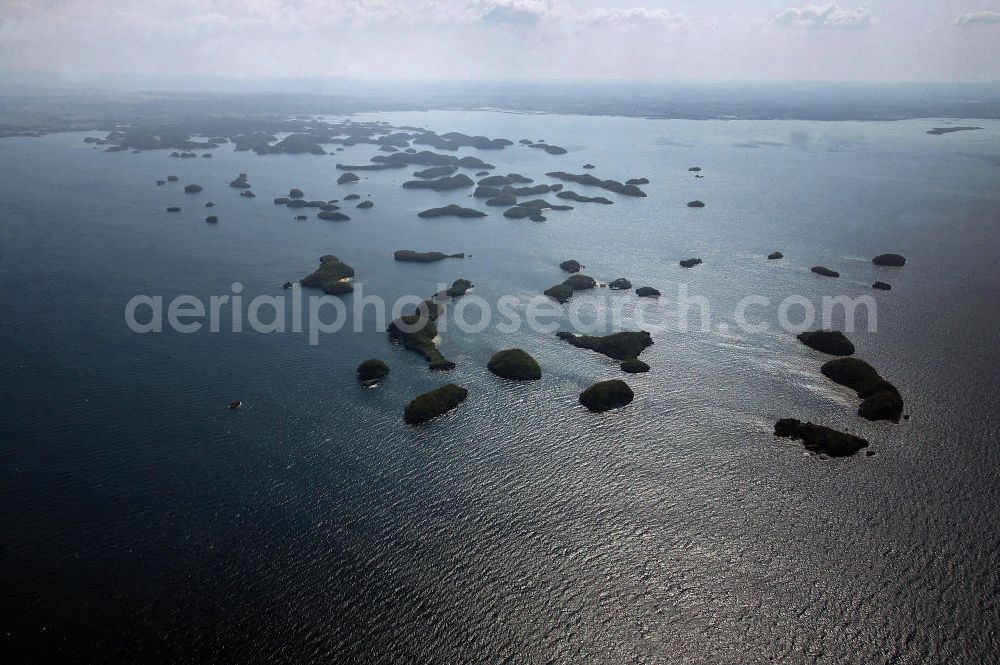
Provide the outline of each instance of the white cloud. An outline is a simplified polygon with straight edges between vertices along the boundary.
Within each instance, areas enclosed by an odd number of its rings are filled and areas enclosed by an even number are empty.
[[[1000,24],[1000,11],[980,11],[961,14],[955,18],[954,25],[961,27],[965,27],[977,25],[983,25]]]
[[[480,9],[479,17],[485,22],[490,23],[519,24],[529,24],[537,22],[549,13],[551,6],[543,0],[486,0],[477,4]]]
[[[592,10],[581,15],[582,19],[587,22],[597,24],[608,24],[622,26],[656,25],[674,28],[683,28],[688,26],[690,22],[688,18],[681,14],[677,14],[665,9],[652,9],[644,7],[633,7],[629,8],[617,8],[611,9],[603,8]]]
[[[874,17],[873,13],[866,8],[844,9],[835,2],[824,5],[806,5],[797,8],[793,7],[785,10],[772,20],[773,24],[782,27],[818,29],[853,29],[866,28],[870,26]]]

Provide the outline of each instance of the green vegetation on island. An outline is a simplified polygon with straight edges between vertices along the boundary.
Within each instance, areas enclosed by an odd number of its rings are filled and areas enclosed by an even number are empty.
[[[634,397],[633,390],[623,381],[615,379],[598,382],[592,385],[579,394],[579,402],[592,412],[601,412],[625,406],[633,401]]]
[[[493,374],[508,379],[521,381],[541,379],[541,368],[535,359],[523,350],[515,348],[499,351],[493,355],[488,364],[488,368]]]
[[[862,400],[858,410],[859,415],[868,420],[889,420],[897,423],[902,415],[903,399],[895,386],[881,377],[871,365],[860,359],[847,357],[829,361],[821,367],[821,372],[835,382],[853,389]]]
[[[851,355],[855,352],[855,348],[852,342],[840,331],[826,330],[819,330],[815,331],[808,331],[800,333],[797,337],[803,344],[821,352],[836,356],[847,356]]]
[[[801,440],[807,450],[833,457],[845,457],[850,456],[865,448],[869,445],[868,441],[859,437],[809,422],[803,423],[797,419],[789,418],[783,418],[776,422],[774,428],[774,435],[780,437],[796,440]]]
[[[450,383],[420,395],[414,399],[404,408],[404,420],[410,424],[420,424],[444,414],[453,409],[466,399],[468,392],[465,388]]]
[[[353,288],[349,280],[355,275],[354,269],[333,255],[324,255],[320,260],[320,267],[311,274],[301,280],[301,284],[306,287],[320,288],[328,295],[340,295],[352,292]]]

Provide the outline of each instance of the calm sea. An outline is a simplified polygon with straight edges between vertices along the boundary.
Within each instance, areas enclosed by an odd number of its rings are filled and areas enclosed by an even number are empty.
[[[1000,389],[1000,122],[927,120],[891,122],[680,121],[470,112],[372,114],[366,118],[494,137],[544,139],[569,149],[562,157],[515,145],[501,152],[459,151],[547,183],[547,170],[578,172],[589,161],[600,178],[649,177],[644,200],[569,184],[576,192],[612,197],[615,205],[579,204],[540,223],[502,218],[420,220],[416,211],[452,202],[486,208],[463,192],[403,191],[413,169],[366,173],[356,186],[337,186],[335,164],[368,162],[374,146],[356,145],[335,156],[257,156],[222,146],[212,159],[170,160],[165,152],[103,153],[72,134],[0,141],[0,615],[0,648],[19,662],[357,662],[985,663],[1000,653]],[[311,346],[306,334],[135,334],[125,325],[124,306],[133,295],[226,295],[237,280],[247,300],[307,275],[328,252],[353,265],[366,294],[425,296],[462,276],[487,300],[511,294],[520,304],[564,278],[557,263],[574,257],[603,282],[619,277],[658,288],[647,374],[626,377],[611,360],[533,331],[445,332],[439,348],[458,365],[450,374],[430,373],[420,357],[393,346],[370,319],[363,334],[346,329]],[[874,296],[878,331],[851,333],[861,356],[899,387],[911,418],[896,425],[858,418],[856,396],[819,375],[823,358],[777,326],[777,307],[754,310],[772,329],[752,334],[734,326],[734,307],[747,294],[780,300],[794,294],[816,302],[825,295]],[[868,437],[875,455],[825,461],[770,433],[775,419],[790,415]],[[294,186],[325,200],[355,191],[376,202],[372,210],[347,209],[351,222],[300,221],[270,199]],[[469,388],[469,399],[454,412],[421,428],[404,425],[400,411],[413,396],[448,380]],[[530,351],[543,366],[544,379],[526,386],[503,382],[484,370],[493,351],[514,346]],[[576,403],[581,388],[605,378],[627,378],[637,399],[622,409],[595,416]],[[675,294],[680,284],[712,305],[709,331],[678,332]],[[354,367],[370,356],[391,364],[391,377],[376,390],[357,386]],[[472,254],[429,265],[395,263],[391,252],[403,248]],[[870,258],[885,251],[907,256],[904,269],[876,268]],[[245,171],[259,197],[246,200],[227,184]],[[925,130],[950,124],[980,125],[982,130],[930,137]],[[817,263],[841,271],[840,280],[810,274]],[[676,262],[693,256],[705,262],[689,271]],[[872,292],[876,278],[892,283],[892,292]],[[187,182],[204,186],[201,194],[183,194]],[[171,173],[181,182],[157,187]]]

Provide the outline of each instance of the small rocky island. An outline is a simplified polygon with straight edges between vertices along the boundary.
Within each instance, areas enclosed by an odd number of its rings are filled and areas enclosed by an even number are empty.
[[[811,272],[824,276],[831,277],[839,277],[840,273],[834,270],[827,268],[823,266],[815,266],[811,268]]]
[[[859,437],[834,430],[828,427],[808,422],[804,423],[794,418],[783,418],[776,422],[774,428],[774,435],[779,437],[802,441],[805,448],[813,452],[822,454],[832,457],[848,457],[867,447],[870,442]]]
[[[653,298],[657,298],[661,295],[660,291],[652,287],[648,286],[644,286],[636,288],[636,295],[639,297]]]
[[[446,413],[456,407],[466,399],[468,392],[465,388],[450,383],[420,395],[414,399],[404,408],[404,420],[410,424],[421,424]]]
[[[852,342],[840,331],[824,330],[801,332],[797,337],[803,344],[821,352],[836,356],[848,356],[854,354],[855,348]]]
[[[839,358],[827,362],[821,368],[822,373],[835,382],[853,389],[862,400],[858,411],[859,415],[868,420],[887,420],[899,423],[903,408],[903,399],[895,386],[881,377],[875,369],[865,361],[855,358]]]
[[[934,128],[925,132],[930,135],[942,135],[956,132],[978,130],[984,129],[982,127],[970,126],[957,126],[955,127]]]
[[[497,352],[493,355],[488,363],[488,369],[494,374],[503,378],[520,381],[537,380],[541,378],[541,368],[535,359],[523,350],[515,348]]]
[[[199,193],[203,191],[202,185],[194,184],[189,184],[184,187],[184,193]]]
[[[877,281],[873,283],[872,288],[878,290],[883,290],[887,291],[892,289],[891,285],[885,282],[881,281]]]
[[[411,250],[396,250],[394,253],[394,260],[404,262],[428,263],[440,261],[449,258],[465,258],[465,253],[449,254],[434,251],[430,252],[418,252]]]
[[[679,263],[680,266],[684,268],[691,268],[700,264],[703,262],[701,258],[691,258],[689,259],[681,260]]]
[[[694,200],[687,203],[687,207],[694,208],[701,208],[705,207],[705,203],[699,200]]]
[[[405,181],[401,186],[406,189],[430,189],[434,191],[448,191],[456,189],[466,188],[475,185],[474,181],[464,174],[460,174],[452,176],[445,176],[437,179]]]
[[[768,260],[776,260],[784,258],[784,256],[782,252],[778,251],[775,251],[767,255]]]
[[[615,290],[628,290],[632,288],[632,283],[626,278],[617,278],[608,284],[608,288]]]
[[[592,412],[601,412],[625,406],[633,401],[634,397],[633,390],[623,381],[614,379],[596,383],[584,390],[579,397],[580,403]]]
[[[358,380],[364,385],[369,386],[375,385],[385,377],[390,371],[389,366],[383,361],[379,359],[369,359],[364,361],[358,366],[357,371]]]
[[[321,288],[327,295],[342,295],[353,291],[353,287],[349,280],[354,277],[355,273],[354,269],[333,255],[326,255],[320,258],[320,267],[311,274],[301,280],[301,284],[306,287]]]
[[[561,262],[559,265],[562,270],[566,272],[573,273],[578,273],[583,266],[576,260],[571,259]]]
[[[556,197],[582,203],[596,203],[608,205],[613,204],[613,202],[605,197],[587,197],[570,190],[557,192]]]
[[[906,259],[902,255],[891,253],[884,253],[873,258],[873,264],[878,266],[893,267],[901,267],[905,265]]]
[[[339,176],[337,180],[337,184],[347,184],[357,182],[361,179],[354,172],[347,171]]]
[[[647,195],[636,185],[624,184],[618,181],[612,180],[602,180],[590,174],[574,174],[558,171],[546,173],[548,177],[566,181],[575,182],[583,185],[603,188],[616,193],[627,196],[644,197]]]
[[[451,216],[463,218],[472,218],[485,217],[486,213],[470,208],[466,208],[453,203],[446,206],[428,209],[418,213],[418,217],[425,218],[433,218]]]
[[[635,368],[635,364],[630,362],[638,357],[645,349],[653,344],[650,333],[643,331],[637,332],[620,332],[602,336],[578,335],[568,332],[557,332],[556,336],[576,347],[588,349],[602,354],[616,360],[622,361],[622,369],[626,371],[625,363],[629,361],[629,368]]]

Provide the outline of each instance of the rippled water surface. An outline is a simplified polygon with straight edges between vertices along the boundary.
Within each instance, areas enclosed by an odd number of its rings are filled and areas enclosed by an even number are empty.
[[[1000,653],[1000,491],[998,485],[1000,333],[1000,122],[976,122],[983,130],[928,137],[937,120],[887,123],[692,121],[434,112],[366,116],[391,122],[500,137],[546,139],[570,150],[560,157],[515,145],[501,152],[459,151],[548,183],[543,173],[594,163],[601,178],[649,177],[648,197],[548,213],[546,223],[504,219],[496,209],[483,219],[418,219],[417,210],[453,202],[483,207],[462,192],[403,191],[412,169],[367,173],[358,185],[337,187],[335,164],[367,162],[374,146],[357,145],[333,156],[258,156],[221,147],[212,160],[93,151],[78,133],[0,141],[0,456],[1,648],[27,662],[331,662],[352,659],[362,662],[985,663]],[[642,355],[653,371],[627,378],[637,397],[627,408],[595,416],[576,403],[579,391],[596,380],[624,377],[614,361],[533,331],[445,332],[439,347],[458,367],[448,375],[430,373],[420,358],[391,345],[372,320],[361,335],[345,330],[311,347],[305,334],[134,334],[124,325],[124,305],[134,295],[225,294],[239,280],[247,300],[307,274],[326,252],[353,264],[366,294],[428,296],[443,282],[468,277],[484,299],[513,294],[522,312],[533,295],[563,279],[557,263],[575,257],[599,280],[625,277],[664,292],[649,308],[654,345]],[[911,418],[898,424],[870,423],[856,416],[857,398],[818,373],[824,358],[777,327],[776,303],[794,293],[816,302],[824,295],[874,296],[878,331],[851,334],[862,356],[899,387]],[[875,455],[825,461],[770,433],[773,421],[790,415],[868,437]],[[295,213],[270,202],[294,186],[311,198],[340,198],[351,189],[376,202],[347,223],[292,220]],[[451,414],[422,427],[404,426],[400,410],[414,395],[448,380],[469,388],[469,399]],[[484,371],[491,353],[515,345],[530,351],[544,368],[542,381],[515,386]],[[675,292],[681,283],[712,306],[710,330],[678,333]],[[750,293],[769,297],[776,306],[754,310],[772,329],[752,334],[734,326],[735,303]],[[357,362],[375,355],[393,366],[389,380],[375,390],[361,389],[353,378]],[[395,263],[393,249],[469,252],[470,257],[427,265]],[[888,250],[908,257],[903,269],[875,268],[869,258]],[[226,183],[246,171],[259,197],[248,201]],[[839,281],[810,274],[817,263],[840,270]],[[677,260],[698,256],[704,264],[684,271]],[[891,282],[892,292],[871,292],[876,278]],[[205,186],[197,196],[179,191],[189,181]],[[221,222],[204,224],[208,199]],[[779,263],[764,258],[777,248],[787,257]],[[603,303],[635,296],[602,293]],[[156,187],[171,172],[181,183]]]

